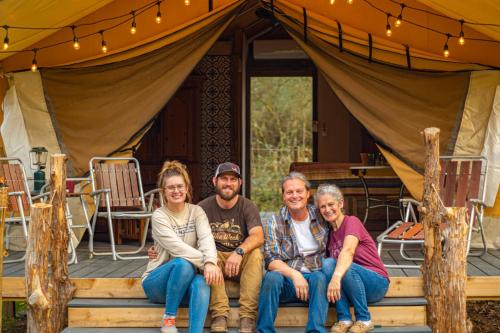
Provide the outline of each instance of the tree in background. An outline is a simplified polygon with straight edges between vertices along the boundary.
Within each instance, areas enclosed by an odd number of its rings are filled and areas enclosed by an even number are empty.
[[[259,207],[261,211],[275,211],[282,203],[279,185],[281,178],[288,173],[290,164],[294,161],[308,162],[312,160],[312,77],[251,77],[251,198]]]

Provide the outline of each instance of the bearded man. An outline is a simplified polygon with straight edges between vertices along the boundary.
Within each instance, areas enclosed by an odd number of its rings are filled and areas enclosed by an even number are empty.
[[[255,322],[257,314],[259,291],[263,274],[263,256],[260,249],[264,242],[264,235],[258,208],[252,201],[239,195],[242,182],[239,166],[233,163],[227,162],[218,166],[212,179],[216,194],[198,203],[204,210],[207,215],[218,252],[218,265],[222,270],[226,279],[239,280],[240,284],[239,312],[241,333],[250,333],[255,331]],[[211,292],[210,307],[212,319],[211,332],[227,332],[227,320],[230,308],[228,298],[224,284],[211,286]]]

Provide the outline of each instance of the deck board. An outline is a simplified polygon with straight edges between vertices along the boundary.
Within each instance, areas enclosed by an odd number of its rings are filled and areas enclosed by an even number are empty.
[[[141,277],[146,268],[147,263],[147,259],[121,260],[113,261],[110,256],[95,256],[90,259],[87,244],[81,244],[77,251],[78,259],[78,263],[69,266],[70,277],[87,278],[103,277],[114,278],[134,278]],[[494,250],[490,249],[483,257],[468,257],[468,276],[500,276],[500,250]],[[383,249],[382,258],[386,264],[417,264],[422,262],[407,261],[401,258],[398,247],[388,248]],[[4,264],[3,276],[7,277],[24,276],[24,262]],[[388,269],[389,275],[395,277],[416,277],[421,276],[420,270],[416,269],[394,269]],[[422,255],[418,249],[413,249],[409,248],[405,251],[409,256]],[[22,256],[22,252],[12,251],[9,258],[18,258]],[[131,246],[120,246],[118,250],[123,251],[130,250]],[[97,243],[96,248],[105,249],[105,244]],[[146,255],[145,251],[139,255]]]

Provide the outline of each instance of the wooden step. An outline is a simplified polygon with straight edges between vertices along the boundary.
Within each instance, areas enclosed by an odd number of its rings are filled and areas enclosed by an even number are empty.
[[[158,333],[160,329],[156,328],[67,328],[61,332],[64,333],[133,333]],[[377,327],[369,333],[432,333],[431,329],[427,326],[404,326],[402,327]],[[303,333],[305,328],[291,328],[287,327],[285,328],[277,328],[275,332],[282,333]],[[230,328],[227,333],[237,333],[240,331],[236,328]],[[188,329],[183,329],[179,329],[179,333],[186,333]],[[210,333],[209,329],[205,327],[204,333]]]
[[[155,327],[160,322],[164,309],[164,304],[155,304],[143,299],[75,299],[70,302],[68,309],[68,327]],[[379,302],[369,306],[373,322],[382,326],[426,326],[426,317],[425,310],[426,302],[424,298],[386,298]],[[275,323],[277,327],[306,327],[308,306],[304,303],[281,304]],[[230,300],[231,309],[229,316],[228,327],[238,327],[238,300]],[[188,312],[186,307],[178,309],[177,324],[180,327],[187,327]],[[326,325],[332,325],[336,320],[335,311],[331,308]],[[210,326],[210,319],[207,318],[206,326]]]
[[[75,298],[146,298],[139,278],[72,278],[71,280],[76,286]],[[467,279],[467,299],[494,300],[500,300],[500,276],[469,276]],[[424,295],[422,277],[391,277],[391,283],[386,297],[421,297]],[[24,277],[3,277],[3,284],[2,293],[4,300],[25,300],[26,294]],[[237,284],[232,282],[226,283],[226,288],[230,297],[237,297],[239,294],[239,288]]]

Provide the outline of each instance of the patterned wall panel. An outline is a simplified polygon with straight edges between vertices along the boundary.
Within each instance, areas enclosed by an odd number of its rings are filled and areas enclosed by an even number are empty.
[[[203,81],[201,103],[201,173],[202,180],[201,189],[201,199],[213,194],[212,185],[210,180],[217,165],[222,162],[230,160],[231,154],[231,128],[232,124],[231,107],[231,58],[228,56],[204,56],[193,72],[204,77]]]

